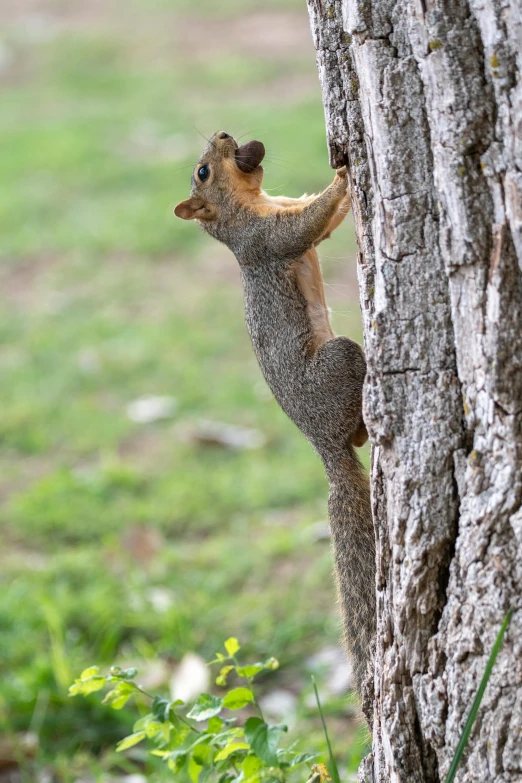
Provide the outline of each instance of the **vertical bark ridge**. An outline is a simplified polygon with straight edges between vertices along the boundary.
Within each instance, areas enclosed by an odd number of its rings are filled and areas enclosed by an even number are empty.
[[[509,605],[520,608],[522,580],[522,141],[522,8],[519,0],[308,0],[323,95],[332,166],[348,161],[359,247],[359,276],[368,370],[365,394],[365,418],[372,440],[372,503],[377,532],[377,588],[378,622],[375,688],[374,755],[360,774],[376,781],[435,781],[445,776],[498,628]],[[497,663],[459,780],[513,782],[522,776],[521,750],[516,741],[522,720],[521,612],[515,612],[510,633]]]

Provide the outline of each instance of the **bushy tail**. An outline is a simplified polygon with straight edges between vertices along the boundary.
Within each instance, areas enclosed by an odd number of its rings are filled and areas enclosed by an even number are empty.
[[[348,445],[341,455],[337,455],[327,468],[330,480],[329,513],[336,567],[338,590],[344,625],[345,644],[353,665],[356,687],[361,695],[366,694],[363,698],[363,709],[367,714],[371,708],[370,701],[371,685],[368,681],[368,664],[371,658],[376,622],[375,567],[375,540],[371,509],[369,482],[352,446]]]

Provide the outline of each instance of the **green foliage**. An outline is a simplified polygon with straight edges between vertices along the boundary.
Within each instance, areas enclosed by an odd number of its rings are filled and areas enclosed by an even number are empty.
[[[476,695],[473,702],[448,773],[446,779],[445,783],[453,783],[458,767],[460,763],[466,747],[484,695],[485,691],[499,652],[503,642],[504,637],[510,622],[513,610],[510,607],[498,633],[489,657]]]
[[[70,696],[82,695],[87,696],[110,685],[102,703],[120,711],[132,695],[148,701],[151,710],[134,723],[133,732],[120,741],[116,748],[117,752],[128,750],[144,740],[149,741],[150,754],[161,758],[171,772],[177,773],[186,768],[193,783],[200,783],[211,780],[257,783],[264,781],[286,781],[289,771],[317,759],[317,754],[299,753],[293,747],[280,747],[281,734],[288,730],[284,724],[270,724],[266,721],[253,689],[253,679],[262,672],[272,672],[279,667],[273,656],[264,663],[240,665],[236,656],[241,648],[236,638],[231,636],[225,643],[226,655],[218,651],[213,663],[222,666],[215,683],[225,687],[224,678],[233,673],[237,678],[246,680],[246,685],[229,689],[222,697],[205,693],[200,695],[190,709],[180,700],[170,701],[158,696],[153,697],[133,681],[137,674],[136,669],[111,668],[108,674],[103,675],[97,666],[87,667],[69,689]],[[248,712],[241,715],[245,722],[238,724],[238,716],[226,717],[226,711],[237,711],[248,707]],[[207,724],[202,727],[193,724]]]

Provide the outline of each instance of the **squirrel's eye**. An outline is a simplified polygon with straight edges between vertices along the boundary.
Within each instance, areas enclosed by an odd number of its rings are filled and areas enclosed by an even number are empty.
[[[205,165],[201,166],[198,171],[197,173],[199,178],[201,182],[205,182],[208,178],[210,173],[209,166],[205,164]]]

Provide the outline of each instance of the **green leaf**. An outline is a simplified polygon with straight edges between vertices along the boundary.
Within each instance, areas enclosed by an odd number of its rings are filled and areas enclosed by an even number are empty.
[[[253,755],[248,755],[242,762],[241,766],[245,779],[249,779],[257,773],[262,766],[262,762],[257,756]]]
[[[165,699],[158,696],[155,696],[153,700],[151,709],[153,715],[158,721],[163,722],[169,720],[169,713],[171,705],[171,702]]]
[[[120,672],[119,676],[125,679],[125,680],[129,680],[135,678],[138,672],[138,669],[134,667],[130,667],[130,668],[125,669]]]
[[[278,766],[277,748],[281,731],[281,726],[270,726],[260,719],[254,717],[248,719],[245,723],[244,729],[246,738],[252,750],[263,762],[269,766]]]
[[[257,663],[249,665],[243,666],[239,666],[236,668],[237,674],[241,677],[249,678],[253,678],[258,672],[265,670],[265,667],[263,663]]]
[[[308,763],[318,758],[320,754],[305,753],[301,753],[296,755],[292,760],[290,764],[290,768],[293,768],[303,763]]]
[[[239,666],[236,669],[238,675],[242,677],[252,678],[261,671],[275,670],[279,667],[279,663],[275,658],[271,657],[264,662],[257,662],[251,665]]]
[[[240,649],[240,646],[236,637],[231,637],[225,641],[224,645],[229,657],[233,657]]]
[[[250,748],[249,744],[245,742],[235,742],[228,745],[217,753],[213,761],[219,761],[223,760],[227,758],[237,751],[247,750],[251,749]]]
[[[171,728],[169,743],[169,747],[172,749],[181,747],[184,743],[190,739],[193,734],[193,730],[188,724],[180,722],[176,728],[171,724],[170,728]]]
[[[245,705],[254,701],[254,695],[250,689],[242,687],[239,687],[232,690],[225,695],[223,699],[223,707],[232,710],[242,709]]]
[[[140,731],[145,729],[149,722],[153,721],[153,717],[151,713],[147,713],[147,714],[138,719],[134,724],[133,729],[134,732]]]
[[[188,768],[189,775],[192,783],[198,783],[200,773],[203,767],[196,762],[193,758],[190,758]]]
[[[228,674],[235,668],[233,665],[228,665],[222,667],[219,674],[216,679],[216,684],[222,686],[226,686]]]
[[[195,747],[193,751],[192,756],[194,759],[200,766],[204,767],[212,762],[212,758],[216,750],[211,746],[209,742],[205,742],[207,743],[202,743]]]
[[[109,673],[109,678],[112,679],[128,680],[133,679],[137,675],[138,671],[135,667],[124,669],[118,666],[112,666]]]
[[[179,754],[168,759],[168,762],[167,762],[169,769],[175,773],[178,773],[184,766],[186,762],[187,758],[187,753],[182,753],[184,754]]]
[[[260,718],[256,717],[252,717],[247,719],[244,725],[245,736],[249,742],[254,733],[257,729],[259,727],[267,724]]]
[[[223,699],[209,694],[202,694],[197,700],[187,715],[187,718],[193,719],[197,721],[207,720],[219,714],[223,707]]]
[[[143,730],[148,738],[151,739],[160,735],[163,735],[163,724],[155,720],[151,720],[146,725]]]
[[[140,742],[145,738],[146,734],[144,731],[139,731],[128,736],[118,743],[116,747],[116,752],[121,752],[127,749],[132,747]]]
[[[86,680],[96,675],[98,675],[100,670],[98,666],[92,666],[82,671],[80,675],[80,680]]]
[[[106,685],[106,678],[102,675],[94,675],[85,680],[77,679],[74,684],[69,687],[69,695],[73,696],[78,695],[87,695],[100,690]]]
[[[206,735],[211,737],[210,741],[214,745],[221,747],[226,744],[234,738],[239,739],[239,738],[243,739],[245,735],[243,727],[233,727],[226,730],[220,733],[213,735]]]
[[[206,732],[213,735],[219,733],[221,729],[225,722],[220,718],[216,716],[209,719]]]
[[[136,692],[136,685],[126,682],[120,682],[115,688],[108,692],[101,703],[106,704],[117,710],[122,709],[130,697]]]
[[[510,622],[513,610],[510,608],[504,619],[495,641],[486,665],[486,667],[477,692],[473,702],[448,773],[445,783],[452,783],[454,779],[463,754],[468,742],[471,731],[479,710],[481,702],[494,666],[499,651],[502,645],[504,636]]]

